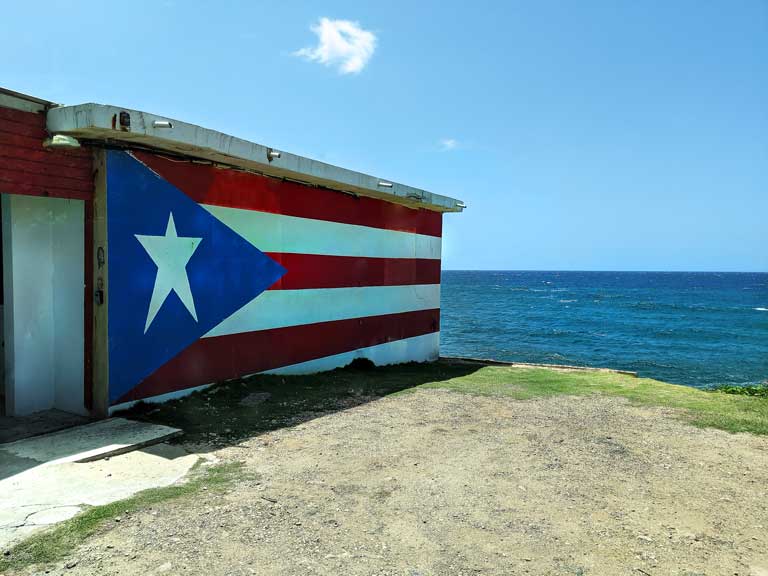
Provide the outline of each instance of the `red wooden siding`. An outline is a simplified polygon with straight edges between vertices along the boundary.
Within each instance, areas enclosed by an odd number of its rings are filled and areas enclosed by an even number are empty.
[[[55,150],[43,148],[43,142],[48,136],[45,129],[45,115],[0,107],[0,192],[6,193],[88,200],[93,198],[92,159],[89,149]]]
[[[291,216],[316,219],[416,233],[440,237],[442,232],[442,213],[422,209],[416,209],[379,199],[342,193],[240,171],[223,169],[207,165],[194,165],[135,150],[134,156],[199,203],[211,205],[244,209]]]
[[[92,155],[89,149],[56,150],[44,148],[43,142],[48,136],[45,127],[45,114],[0,107],[0,193],[4,193],[83,200],[84,204],[85,245],[84,312],[84,403],[87,409],[93,409],[92,351],[93,277],[92,265],[93,237],[93,200],[94,188]]]

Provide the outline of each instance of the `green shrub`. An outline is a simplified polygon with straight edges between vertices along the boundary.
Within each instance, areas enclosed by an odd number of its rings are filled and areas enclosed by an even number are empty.
[[[760,384],[740,386],[736,385],[722,385],[713,389],[713,391],[728,394],[740,395],[757,397],[768,398],[768,381]]]

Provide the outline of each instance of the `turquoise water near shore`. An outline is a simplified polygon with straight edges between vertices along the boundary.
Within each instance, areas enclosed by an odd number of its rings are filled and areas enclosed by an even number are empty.
[[[642,376],[704,388],[719,384],[752,384],[768,380],[768,273],[560,272],[517,271],[442,271],[441,353],[446,356],[472,356],[510,361],[608,367],[636,371]]]

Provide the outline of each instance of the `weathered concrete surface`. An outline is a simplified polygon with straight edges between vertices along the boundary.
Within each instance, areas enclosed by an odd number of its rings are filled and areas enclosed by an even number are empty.
[[[0,416],[0,444],[17,441],[28,437],[51,433],[68,428],[89,423],[90,419],[84,416],[69,413],[54,409],[40,412],[26,416]]]
[[[43,463],[76,462],[84,462],[128,452],[142,447],[161,442],[179,434],[180,430],[165,426],[134,421],[118,418],[104,420],[54,433],[0,445],[0,458],[2,453]],[[0,467],[0,477],[5,475]]]
[[[144,144],[156,149],[170,151],[264,173],[281,178],[287,177],[304,183],[342,190],[410,206],[445,212],[461,212],[466,206],[458,200],[376,177],[356,172],[315,160],[281,151],[278,156],[270,156],[271,148],[208,129],[176,120],[139,111],[92,103],[78,105],[54,107],[47,112],[47,128],[49,132],[67,135],[77,138],[121,140],[133,144]],[[113,116],[128,113],[131,119],[131,131],[115,129],[112,123]],[[158,121],[168,125],[161,127],[155,125]]]
[[[5,548],[35,530],[70,518],[87,505],[100,505],[126,498],[139,491],[171,484],[181,479],[198,459],[181,448],[163,444],[147,447],[180,433],[176,428],[114,418],[87,425],[0,445],[0,549]]]
[[[38,529],[67,519],[78,513],[85,505],[101,505],[126,498],[142,490],[169,485],[181,479],[198,460],[198,456],[187,453],[184,449],[166,444],[160,444],[114,457],[86,463],[78,463],[65,458],[37,465],[0,480],[0,550],[4,549]],[[6,455],[4,460],[0,460],[0,468],[4,466],[15,457]]]

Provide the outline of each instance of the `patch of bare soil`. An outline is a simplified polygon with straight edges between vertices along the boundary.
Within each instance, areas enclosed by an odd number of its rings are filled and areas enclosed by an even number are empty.
[[[156,509],[125,516],[80,547],[72,559],[52,572],[94,575],[204,574],[209,575],[517,575],[768,575],[768,438],[693,428],[672,417],[670,411],[636,407],[621,399],[564,397],[527,401],[462,395],[444,391],[425,391],[384,399],[255,438],[217,453],[222,460],[244,461],[250,474],[224,495],[204,492],[192,499],[172,501]]]

